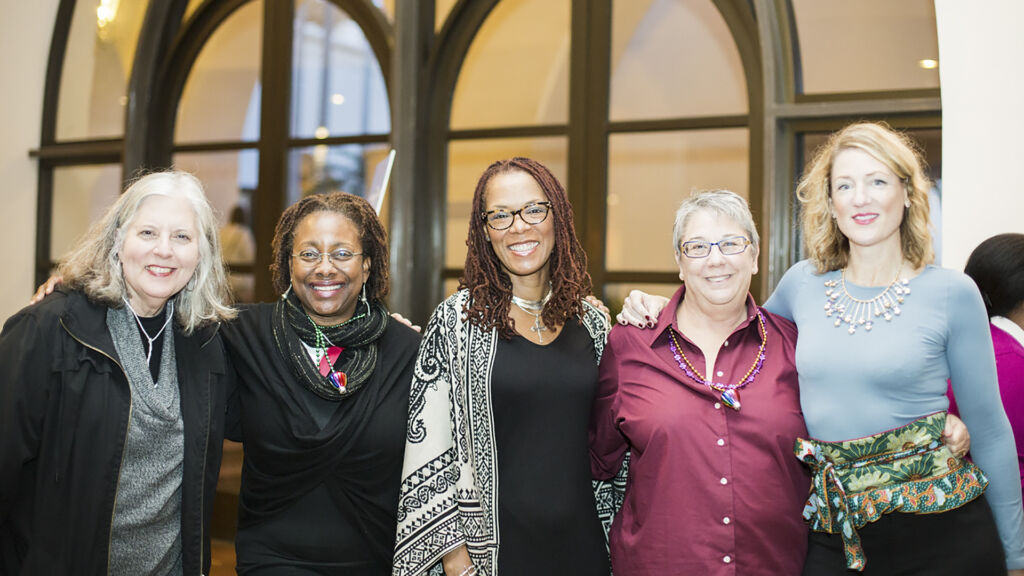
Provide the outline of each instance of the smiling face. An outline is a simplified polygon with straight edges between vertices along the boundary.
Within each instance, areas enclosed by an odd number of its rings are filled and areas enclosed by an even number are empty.
[[[691,258],[679,251],[676,256],[680,278],[686,285],[685,299],[702,306],[736,306],[739,310],[744,306],[753,274],[757,273],[757,249],[751,244],[743,253],[724,256],[718,246],[712,246],[709,255],[703,258]],[[710,210],[698,210],[690,215],[683,230],[682,242],[695,241],[719,242],[727,238],[746,237],[743,227],[732,218]]]
[[[504,230],[495,230],[483,223],[492,248],[515,286],[519,282],[534,280],[546,284],[550,277],[549,260],[555,245],[554,214],[550,212],[543,222],[536,224],[527,224],[520,215],[516,215],[511,226]],[[516,170],[495,175],[487,184],[485,196],[485,211],[504,209],[510,211],[520,210],[526,205],[549,200],[538,183],[526,172]]]
[[[186,198],[160,195],[151,195],[142,201],[134,217],[124,229],[124,238],[118,253],[131,306],[141,316],[153,316],[158,314],[166,302],[186,286],[196,269],[199,259],[199,240],[195,212]]]
[[[291,286],[306,312],[320,326],[336,325],[349,319],[353,316],[363,284],[368,278],[371,264],[370,259],[363,256],[355,256],[346,262],[332,261],[323,256],[316,264],[308,264],[294,255],[306,250],[314,250],[321,253],[331,253],[343,249],[356,254],[363,252],[359,230],[350,219],[338,213],[321,211],[310,214],[303,218],[295,228],[290,261]]]
[[[845,148],[836,155],[832,165],[830,194],[832,211],[839,229],[849,241],[851,247],[888,246],[898,250],[900,245],[900,225],[903,219],[907,193],[903,182],[884,164],[866,152],[856,148]]]

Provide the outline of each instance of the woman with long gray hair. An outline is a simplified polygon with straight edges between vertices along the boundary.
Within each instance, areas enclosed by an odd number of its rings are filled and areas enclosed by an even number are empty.
[[[186,172],[170,171],[148,174],[134,182],[91,229],[58,269],[64,285],[38,305],[27,307],[9,319],[0,334],[0,539],[0,574],[197,574],[210,568],[209,522],[221,455],[227,381],[235,373],[227,368],[218,325],[236,314],[228,303],[226,278],[219,256],[216,220],[198,179]]]

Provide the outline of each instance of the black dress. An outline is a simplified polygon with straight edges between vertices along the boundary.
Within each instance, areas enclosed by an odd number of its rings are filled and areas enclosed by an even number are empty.
[[[229,400],[228,437],[245,443],[236,549],[238,574],[310,575],[315,574],[390,575],[410,384],[420,336],[392,318],[378,344],[378,360],[371,378],[352,396],[335,403],[318,397],[298,383],[289,364],[276,347],[271,330],[273,303],[246,308],[225,331],[228,353],[239,374],[237,393]]]
[[[498,475],[497,489],[499,549],[497,563],[500,576],[571,574],[581,576],[609,575],[609,562],[602,531],[596,513],[589,463],[587,434],[590,411],[598,380],[593,342],[585,328],[574,321],[569,321],[555,341],[546,346],[537,345],[517,335],[511,341],[499,340],[491,379]]]

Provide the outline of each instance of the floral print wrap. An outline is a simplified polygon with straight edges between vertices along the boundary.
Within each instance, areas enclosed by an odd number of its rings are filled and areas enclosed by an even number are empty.
[[[864,438],[838,442],[827,442],[797,438],[794,447],[795,455],[812,469],[812,484],[803,514],[813,531],[842,535],[847,568],[862,571],[867,561],[856,530],[890,512],[935,513],[958,508],[982,495],[988,482],[982,471],[972,463],[955,456],[941,440],[947,412],[938,412],[913,421],[905,426]]]

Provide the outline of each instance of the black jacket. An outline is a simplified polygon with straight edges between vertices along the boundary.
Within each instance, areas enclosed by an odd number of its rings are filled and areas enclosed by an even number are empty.
[[[22,310],[7,321],[0,336],[0,574],[77,575],[107,574],[115,496],[131,408],[131,391],[106,326],[106,307],[89,301],[81,292],[59,290],[39,304]],[[182,547],[184,575],[207,573],[210,565],[209,526],[221,458],[226,392],[234,372],[228,368],[217,325],[209,326],[185,336],[175,324],[175,346],[184,430],[184,457],[182,487]]]

